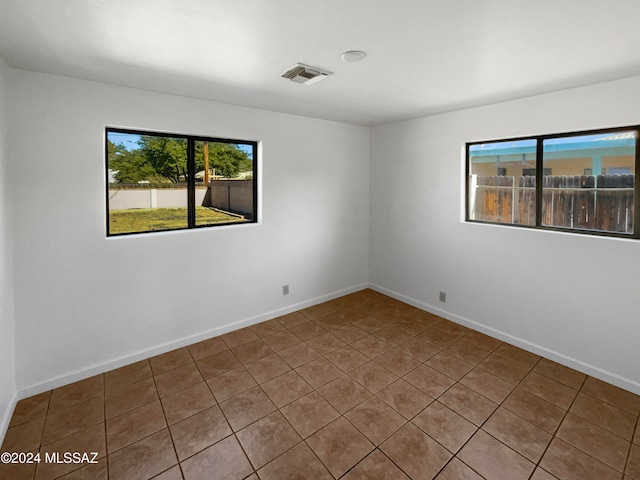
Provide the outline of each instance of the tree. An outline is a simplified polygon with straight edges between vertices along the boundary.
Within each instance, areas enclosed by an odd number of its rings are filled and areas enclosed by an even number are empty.
[[[141,181],[150,181],[155,175],[155,170],[148,162],[145,156],[138,150],[129,151],[124,146],[112,143],[109,139],[107,144],[108,156],[108,168],[113,171],[113,178],[120,183],[137,183]]]
[[[183,138],[176,138],[156,136],[150,136],[142,135],[139,142],[140,147],[139,152],[144,156],[151,167],[155,170],[156,174],[169,179],[174,182],[184,181],[187,177],[187,141]]]
[[[114,177],[118,182],[127,183],[137,183],[141,181],[152,181],[156,183],[169,180],[175,183],[187,181],[187,139],[149,135],[141,135],[138,142],[139,148],[130,150],[122,145],[115,144],[108,140],[108,155],[109,169],[115,171]],[[209,167],[215,170],[216,175],[226,178],[236,178],[240,172],[252,171],[253,163],[249,155],[236,144],[220,142],[208,142]],[[201,171],[205,168],[204,155],[204,141],[197,140],[195,144],[195,172]]]
[[[108,155],[109,159],[110,160],[114,158],[118,155],[121,155],[127,152],[127,150],[123,145],[117,144],[117,145],[112,142],[112,141],[108,139],[107,142]]]
[[[253,163],[247,153],[234,144],[218,142],[211,142],[209,145],[209,158],[210,166],[215,169],[215,174],[227,178],[236,178],[240,172],[249,171],[253,170]],[[196,149],[196,156],[197,170],[204,168],[199,164],[203,164],[203,152],[202,148],[203,142],[197,142]]]

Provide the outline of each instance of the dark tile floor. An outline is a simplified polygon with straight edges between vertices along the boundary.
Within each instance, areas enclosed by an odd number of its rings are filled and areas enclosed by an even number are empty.
[[[1,451],[41,453],[41,464],[0,465],[0,479],[130,480],[287,479],[425,479],[640,480],[640,397],[520,349],[369,290],[363,291],[186,347],[20,401],[13,417]],[[98,452],[97,463],[64,463],[64,452]],[[45,463],[45,454],[60,453],[60,463]]]

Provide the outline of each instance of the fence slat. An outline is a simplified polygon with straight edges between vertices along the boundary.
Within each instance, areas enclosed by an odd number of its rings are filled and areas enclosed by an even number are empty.
[[[633,233],[635,174],[623,175],[591,175],[543,176],[543,200],[542,225],[628,233]],[[513,224],[535,225],[536,207],[535,176],[519,177],[516,183],[514,177],[502,176],[477,177],[475,196],[475,207],[472,218],[477,220]]]

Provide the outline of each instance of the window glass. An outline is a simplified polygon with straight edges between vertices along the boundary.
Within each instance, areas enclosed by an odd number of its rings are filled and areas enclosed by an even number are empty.
[[[219,142],[195,141],[196,182],[195,187],[196,225],[210,225],[224,223],[229,223],[231,216],[234,222],[252,221],[254,214],[254,163],[253,159],[254,153],[252,145]]]
[[[536,182],[535,178],[536,166],[536,140],[523,140],[474,144],[468,146],[469,173],[468,186],[468,205],[469,219],[472,220],[511,224],[535,225],[536,217]]]
[[[107,188],[107,235],[116,235],[254,222],[256,217],[256,166],[257,143],[250,142],[133,131],[107,128],[106,136]]]
[[[640,233],[635,226],[638,214],[635,175],[639,161],[637,148],[640,126],[560,134],[539,135],[535,137],[486,142],[467,143],[467,221],[474,221],[570,231],[600,235],[640,238]]]
[[[187,228],[187,148],[186,139],[160,136],[144,135],[111,131],[107,133],[107,165],[109,178],[108,191],[109,234],[115,234]]]
[[[543,140],[543,163],[545,170],[542,186],[542,225],[557,227],[632,234],[634,230],[634,188],[636,131],[603,133],[591,135],[569,136],[547,139]]]

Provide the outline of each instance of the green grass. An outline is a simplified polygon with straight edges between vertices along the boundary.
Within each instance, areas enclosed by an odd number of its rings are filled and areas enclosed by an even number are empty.
[[[187,227],[187,208],[159,208],[157,209],[142,209],[114,210],[110,211],[110,234],[153,231],[178,229]],[[233,216],[204,207],[198,206],[196,209],[196,225],[203,225],[222,224],[243,221],[242,217]]]

